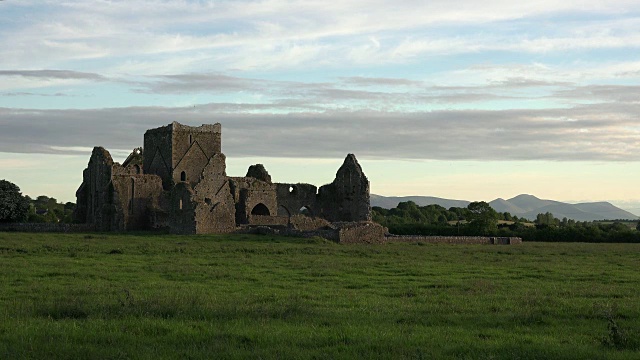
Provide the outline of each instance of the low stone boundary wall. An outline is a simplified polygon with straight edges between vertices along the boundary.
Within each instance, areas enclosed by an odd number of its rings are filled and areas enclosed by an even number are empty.
[[[333,225],[337,227],[339,243],[357,243],[378,244],[386,243],[385,233],[387,229],[377,223],[369,222],[354,222],[352,223],[334,223]]]
[[[480,244],[489,244],[510,245],[522,243],[522,239],[517,237],[480,237],[458,236],[422,236],[385,234],[385,228],[373,222],[346,222],[342,223],[333,223],[321,229],[309,230],[303,230],[291,229],[285,225],[275,224],[268,226],[246,226],[237,230],[237,232],[254,233],[269,233],[307,237],[318,236],[340,243],[391,243],[395,242],[412,243]],[[9,232],[60,232],[64,233],[73,232],[95,232],[94,226],[87,224],[36,223],[0,223],[0,231]],[[275,223],[281,222],[279,218]]]
[[[290,217],[290,224],[292,228],[303,231],[311,231],[319,229],[327,228],[331,227],[331,223],[324,219],[317,217],[311,217],[301,214],[297,214]]]
[[[486,244],[507,245],[520,244],[522,243],[522,239],[518,237],[482,237],[460,236],[425,236],[403,235],[386,235],[386,242],[408,242],[415,243],[419,242],[424,243],[437,243],[460,244]]]
[[[255,215],[251,215],[249,219],[249,225],[276,226],[286,226],[288,223],[288,217],[282,216],[273,216]]]
[[[55,223],[0,223],[0,231],[9,232],[65,232],[63,233],[72,232],[95,232],[95,226],[88,224],[77,224]]]

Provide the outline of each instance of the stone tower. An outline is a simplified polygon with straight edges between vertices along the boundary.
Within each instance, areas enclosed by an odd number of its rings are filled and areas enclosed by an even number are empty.
[[[318,195],[321,207],[322,216],[330,221],[371,221],[370,195],[369,182],[356,158],[354,154],[348,154],[343,163],[336,173],[336,177],[332,183],[321,187]]]
[[[144,135],[144,170],[146,174],[156,174],[162,178],[163,187],[166,191],[179,182],[187,182],[193,186],[198,183],[205,167],[211,158],[216,154],[221,153],[221,127],[219,123],[195,127],[187,126],[174,122],[166,126],[146,131]]]

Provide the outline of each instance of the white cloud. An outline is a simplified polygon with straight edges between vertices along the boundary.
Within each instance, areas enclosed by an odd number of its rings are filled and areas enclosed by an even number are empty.
[[[2,32],[1,41],[12,45],[1,47],[0,54],[5,66],[31,69],[63,67],[71,61],[110,59],[124,66],[133,59],[134,63],[166,62],[162,55],[201,59],[217,70],[301,67],[316,67],[320,64],[372,64],[413,61],[416,57],[484,51],[544,52],[574,49],[627,48],[640,46],[640,35],[637,22],[628,18],[640,8],[636,1],[540,1],[524,3],[503,0],[479,2],[473,1],[349,1],[331,5],[318,1],[224,1],[218,2],[196,1],[136,1],[114,2],[78,1],[12,4],[5,2],[4,7],[20,7],[25,11],[34,10],[28,20]],[[527,37],[523,37],[500,22],[526,20],[536,22],[537,16],[587,13],[621,15],[619,21],[591,21],[586,19],[578,24],[558,22],[552,34],[540,33],[533,28]],[[452,35],[441,29],[452,27],[462,30],[468,25],[494,24],[479,34]],[[193,71],[195,64],[185,59],[182,70]]]

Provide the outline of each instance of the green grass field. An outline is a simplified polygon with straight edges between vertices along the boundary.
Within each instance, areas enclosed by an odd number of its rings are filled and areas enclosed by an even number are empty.
[[[640,244],[598,244],[528,243],[514,246],[390,244],[384,245],[340,245],[321,240],[244,235],[182,236],[138,234],[112,235],[0,233],[0,359],[33,359],[282,358],[350,359],[354,358],[485,359],[640,359]]]

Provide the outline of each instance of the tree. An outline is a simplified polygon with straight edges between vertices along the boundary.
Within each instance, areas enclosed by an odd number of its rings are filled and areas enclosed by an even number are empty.
[[[552,213],[548,212],[544,213],[545,214],[539,213],[536,218],[535,223],[535,224],[539,226],[545,226],[560,225],[560,220],[554,217]]]
[[[640,221],[639,221],[636,227],[636,230],[640,231]]]
[[[473,229],[481,234],[487,234],[493,232],[497,229],[498,217],[498,213],[486,202],[483,201],[479,202],[473,202],[468,205],[467,208],[469,212],[470,225]]]
[[[29,208],[29,201],[24,197],[22,195],[18,186],[6,180],[0,180],[0,222],[18,222],[26,219]]]

